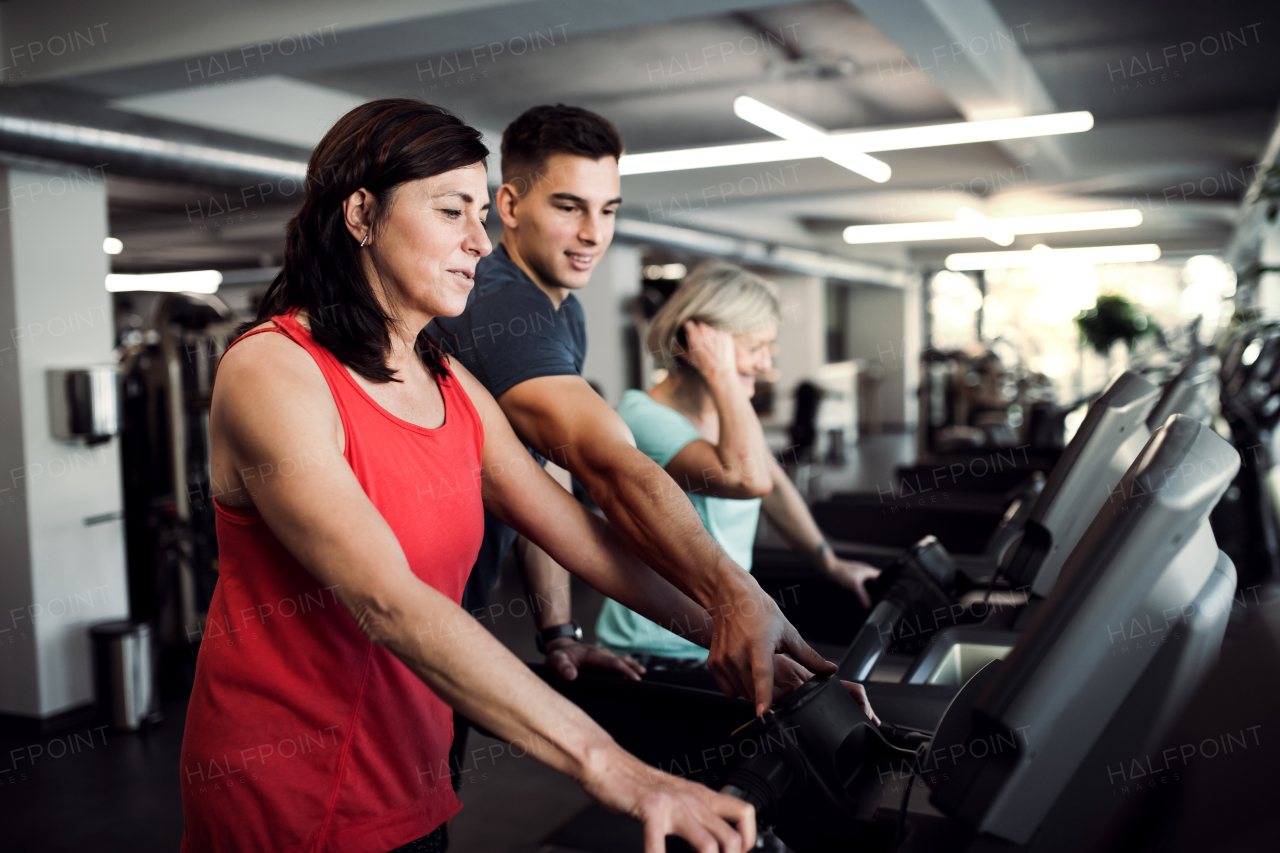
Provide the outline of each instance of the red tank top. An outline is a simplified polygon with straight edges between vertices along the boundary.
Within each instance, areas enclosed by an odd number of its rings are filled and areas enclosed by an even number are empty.
[[[369,641],[334,595],[289,553],[256,512],[227,508],[215,501],[220,570],[200,648],[180,755],[186,853],[272,851],[383,853],[427,834],[460,810],[446,767],[453,723],[450,708],[390,652]],[[348,463],[371,501],[390,525],[416,577],[458,603],[481,542],[483,523],[479,473],[484,432],[477,412],[455,377],[438,379],[447,414],[443,426],[430,430],[396,418],[376,403],[329,351],[318,345],[291,314],[273,318],[278,327],[254,331],[282,333],[308,351],[322,370],[337,406],[345,433],[345,450],[314,458],[283,460],[257,476],[283,476],[308,465]]]

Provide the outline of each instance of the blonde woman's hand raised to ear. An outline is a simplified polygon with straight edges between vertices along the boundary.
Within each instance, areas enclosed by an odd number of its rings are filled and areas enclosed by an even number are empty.
[[[717,379],[730,378],[736,381],[737,371],[736,355],[733,335],[699,321],[690,320],[685,323],[684,328],[688,345],[685,355],[690,364],[710,383]]]

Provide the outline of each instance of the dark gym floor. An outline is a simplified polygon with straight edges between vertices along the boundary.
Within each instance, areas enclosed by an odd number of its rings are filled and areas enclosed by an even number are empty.
[[[185,699],[165,702],[163,722],[147,732],[119,733],[92,719],[47,735],[0,733],[0,851],[19,853],[136,853],[140,851],[178,851],[182,830],[181,800],[176,778],[186,707]],[[639,853],[643,846],[639,824],[600,810],[572,781],[530,758],[517,758],[497,749],[498,759],[468,775],[458,795],[466,806],[452,822],[450,853]],[[914,444],[910,436],[882,435],[863,439],[845,467],[820,469],[812,488],[815,494],[844,489],[871,489],[891,478],[893,465],[911,460]],[[497,637],[521,659],[538,662],[531,619],[503,614],[488,624]],[[573,588],[574,613],[591,639],[602,596],[575,580]],[[490,602],[501,605],[522,599],[521,584],[509,561]],[[467,747],[486,750],[497,742],[472,731]]]

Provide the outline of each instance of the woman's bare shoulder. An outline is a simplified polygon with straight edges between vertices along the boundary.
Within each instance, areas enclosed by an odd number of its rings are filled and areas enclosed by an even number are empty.
[[[313,402],[312,398],[331,398],[326,381],[317,363],[304,348],[283,333],[266,331],[241,338],[224,353],[218,364],[215,388],[215,401],[237,400],[243,398],[256,401],[266,399],[279,403],[295,400]],[[269,321],[254,329],[275,328]]]
[[[309,362],[319,372],[313,360],[303,347],[281,332],[275,330],[275,325],[269,321],[249,330],[222,355],[218,367],[219,381],[231,374],[269,373],[273,370],[295,368]]]

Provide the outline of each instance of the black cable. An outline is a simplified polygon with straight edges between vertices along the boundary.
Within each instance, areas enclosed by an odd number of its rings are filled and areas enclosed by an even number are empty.
[[[891,853],[897,850],[904,838],[905,824],[915,777],[919,774],[922,778],[922,759],[927,762],[929,742],[918,744],[915,750],[911,765],[912,773],[908,780],[905,792],[901,802],[895,834],[890,849]]]
[[[893,841],[890,850],[895,852],[903,839],[906,817],[913,785],[918,770],[913,768],[913,771],[908,780],[907,786],[901,803],[898,820]]]
[[[984,606],[984,612],[989,611],[989,599],[994,589],[995,584],[1002,574],[1004,568],[998,563],[990,579],[985,592],[983,600]]]

